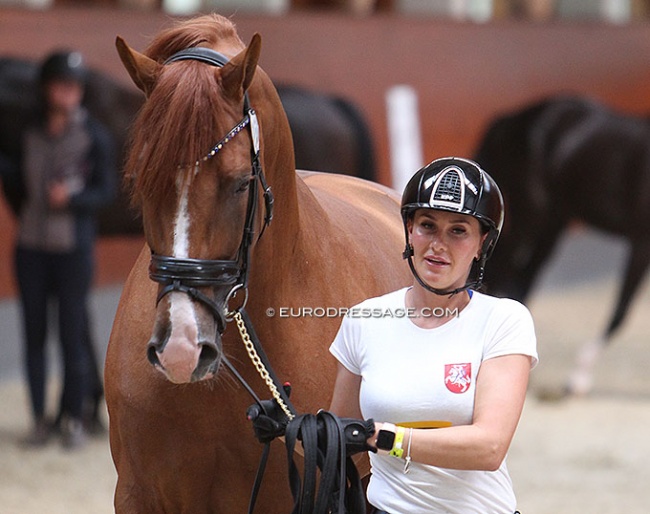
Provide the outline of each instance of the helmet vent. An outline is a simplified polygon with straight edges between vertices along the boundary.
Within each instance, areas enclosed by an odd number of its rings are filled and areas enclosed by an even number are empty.
[[[434,184],[429,202],[432,208],[441,207],[458,211],[462,211],[464,206],[465,194],[465,181],[461,170],[455,166],[451,166],[441,172]]]

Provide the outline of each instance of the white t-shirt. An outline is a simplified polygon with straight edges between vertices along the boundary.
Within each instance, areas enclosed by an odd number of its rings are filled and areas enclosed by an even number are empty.
[[[429,329],[418,328],[409,318],[405,303],[406,288],[379,297],[369,299],[352,308],[344,319],[330,351],[349,371],[362,377],[360,392],[360,408],[364,419],[372,418],[381,422],[447,421],[455,425],[466,425],[472,423],[476,377],[483,360],[510,354],[524,354],[532,357],[532,367],[537,363],[536,341],[532,318],[526,307],[514,300],[500,299],[474,292],[468,305],[456,316],[440,327]],[[445,513],[470,514],[512,514],[516,508],[516,501],[505,462],[494,472],[444,469],[412,462],[409,474],[403,474],[404,461],[394,457],[370,453],[372,474],[368,490],[368,498],[371,504],[392,514],[422,514]]]

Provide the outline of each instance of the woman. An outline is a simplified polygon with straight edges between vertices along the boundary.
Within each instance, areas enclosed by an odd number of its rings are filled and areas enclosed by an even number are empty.
[[[505,458],[523,408],[530,369],[537,363],[536,343],[532,319],[526,307],[512,300],[494,298],[478,292],[486,262],[496,242],[503,223],[503,199],[494,180],[474,162],[454,157],[436,160],[416,172],[404,190],[401,209],[406,235],[405,253],[414,277],[413,286],[362,302],[352,313],[372,313],[378,316],[346,316],[330,350],[338,361],[338,371],[330,410],[340,417],[375,419],[376,432],[367,443],[379,451],[369,454],[372,468],[367,498],[377,513],[404,514],[456,513],[461,514],[513,514],[517,506]]]
[[[47,379],[46,342],[49,299],[54,297],[58,304],[58,333],[62,348],[64,374],[60,406],[62,413],[61,428],[64,446],[71,449],[82,446],[85,438],[82,420],[84,404],[91,381],[88,341],[87,297],[92,283],[94,265],[95,217],[97,210],[109,203],[115,193],[114,148],[107,130],[90,116],[82,105],[85,87],[86,72],[81,54],[75,51],[58,51],[49,55],[40,66],[39,80],[42,108],[22,136],[22,158],[14,177],[15,190],[20,192],[20,200],[16,206],[19,224],[16,251],[16,275],[20,292],[25,338],[25,360],[34,425],[25,442],[35,447],[48,442],[51,427],[45,416]]]

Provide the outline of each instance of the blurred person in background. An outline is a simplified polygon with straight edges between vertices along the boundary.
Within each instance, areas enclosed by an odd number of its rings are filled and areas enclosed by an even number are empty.
[[[64,447],[71,449],[83,446],[87,436],[83,421],[88,398],[101,393],[101,383],[90,335],[87,301],[94,273],[94,247],[96,236],[96,213],[113,199],[115,192],[115,151],[109,132],[96,120],[92,118],[82,104],[87,73],[82,54],[76,51],[60,50],[49,54],[41,64],[38,79],[39,109],[21,137],[21,157],[16,164],[0,158],[3,187],[18,218],[15,268],[22,312],[25,363],[34,425],[23,442],[30,446],[43,446],[49,441],[55,424],[46,416],[48,373],[46,345],[49,301],[56,298],[58,309],[58,330],[63,362],[63,376],[57,426],[60,430]]]

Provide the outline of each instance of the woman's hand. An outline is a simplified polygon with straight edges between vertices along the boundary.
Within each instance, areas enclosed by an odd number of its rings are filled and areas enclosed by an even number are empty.
[[[48,190],[48,201],[50,208],[56,210],[65,208],[68,205],[70,197],[70,192],[67,186],[64,182],[56,181],[51,183]]]

